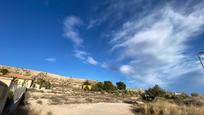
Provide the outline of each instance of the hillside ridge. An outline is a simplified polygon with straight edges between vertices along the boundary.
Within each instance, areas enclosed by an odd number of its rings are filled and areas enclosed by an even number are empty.
[[[50,81],[53,84],[51,85],[58,86],[66,86],[74,88],[80,88],[84,81],[86,81],[86,79],[76,78],[78,77],[72,77],[60,75],[55,74],[46,72],[39,71],[30,69],[22,68],[11,66],[4,65],[0,65],[0,69],[7,69],[9,72],[22,75],[27,76],[33,77],[38,76],[43,75],[43,77]],[[89,80],[89,81],[94,83],[97,81],[93,80]]]

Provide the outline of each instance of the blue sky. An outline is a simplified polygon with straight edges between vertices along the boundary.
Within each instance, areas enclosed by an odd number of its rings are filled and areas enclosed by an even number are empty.
[[[201,0],[113,0],[103,0],[99,1],[91,0],[39,0],[20,0],[16,1],[6,0],[0,0],[0,52],[0,64],[21,67],[49,72],[57,74],[101,81],[110,80],[114,82],[121,81],[125,82],[130,87],[138,87],[147,88],[152,86],[158,84],[167,89],[174,91],[180,91],[189,93],[193,91],[203,93],[204,83],[204,71],[198,61],[197,57],[197,53],[204,50],[204,2]]]

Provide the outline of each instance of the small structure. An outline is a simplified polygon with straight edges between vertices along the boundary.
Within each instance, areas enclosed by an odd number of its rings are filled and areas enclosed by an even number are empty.
[[[5,75],[0,75],[0,81],[6,84],[8,86],[6,87],[11,87],[12,81],[13,81],[13,77]]]
[[[11,73],[9,73],[5,75],[0,75],[0,81],[4,82],[9,88],[14,87],[23,87],[30,88],[32,83],[32,78],[28,76],[25,76],[17,74]]]
[[[8,74],[8,75],[13,77],[14,79],[13,78],[13,83],[17,85],[19,87],[23,87],[30,88],[32,83],[32,78],[29,76],[25,76],[17,74],[10,74],[12,73]]]

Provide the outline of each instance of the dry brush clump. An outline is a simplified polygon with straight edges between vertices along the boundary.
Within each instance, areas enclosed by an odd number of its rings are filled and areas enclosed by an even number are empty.
[[[154,102],[158,100],[159,100],[163,99],[161,100],[171,101],[176,104],[178,105],[197,106],[203,106],[204,104],[204,99],[200,98],[202,97],[197,94],[192,95],[194,96],[190,96],[184,93],[182,93],[176,94],[165,90],[161,88],[157,85],[156,85],[152,88],[147,89],[149,90],[145,90],[145,92],[141,94],[142,99],[146,102]]]
[[[147,103],[143,105],[134,105],[132,110],[135,114],[136,115],[204,115],[204,106],[199,107],[195,106],[178,105],[173,103],[171,103],[167,101],[159,101],[157,102]]]
[[[204,99],[196,93],[193,93],[192,96],[186,95],[188,94],[182,93],[176,94],[165,90],[161,88],[157,85],[156,85],[152,88],[150,88],[143,93],[142,92],[141,96],[144,102],[146,102],[145,104],[141,105],[133,106],[133,112],[137,115],[179,115],[204,115]]]

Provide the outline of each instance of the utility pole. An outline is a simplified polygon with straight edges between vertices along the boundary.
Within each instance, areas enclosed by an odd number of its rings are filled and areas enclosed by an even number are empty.
[[[201,56],[203,55],[204,57],[204,52],[199,52],[198,55],[199,60],[204,70],[204,64],[203,64]]]

